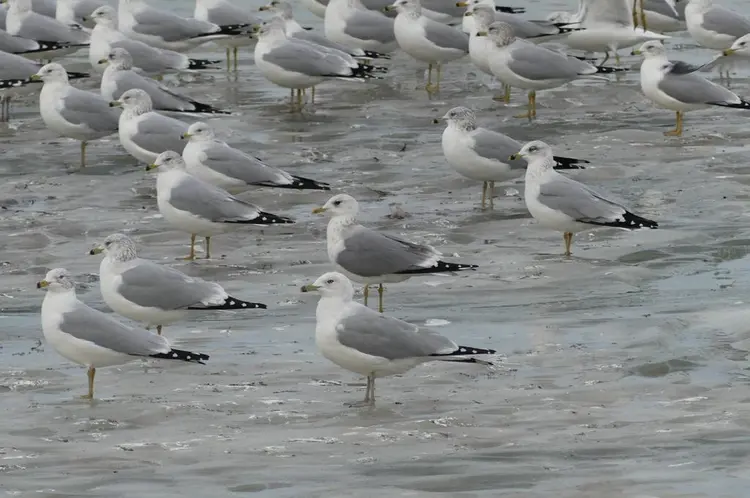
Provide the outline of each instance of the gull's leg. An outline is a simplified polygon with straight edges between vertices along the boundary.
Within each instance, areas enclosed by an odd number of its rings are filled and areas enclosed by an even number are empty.
[[[157,325],[156,330],[158,335],[162,335],[162,325]]]
[[[573,235],[573,233],[569,232],[565,232],[564,235],[565,252],[564,255],[568,257],[572,256],[571,255],[571,247]]]
[[[369,291],[369,285],[365,285],[363,291],[364,300],[364,304],[366,307],[368,303]]]
[[[228,46],[226,49],[226,50],[227,71],[231,71],[231,64],[230,49]]]
[[[206,236],[208,237],[205,237],[205,258],[203,259],[210,259],[210,236]]]
[[[433,86],[432,83],[432,68],[433,70],[432,64],[428,64],[428,81],[425,87],[425,88],[428,92],[432,91]]]
[[[481,208],[483,209],[485,208],[486,200],[486,194],[488,186],[488,182],[484,180],[482,190],[482,197]]]
[[[530,94],[530,102],[531,106],[530,113],[530,118],[536,118],[536,95],[535,91],[531,91]]]
[[[313,104],[314,106],[315,100],[315,87],[314,85],[311,89],[311,104]]]
[[[504,100],[505,104],[510,103],[511,95],[511,86],[506,84],[504,84]]]
[[[375,375],[371,373],[370,391],[369,404],[374,407],[375,401]]]
[[[383,306],[383,302],[384,288],[382,283],[380,283],[378,288],[379,298],[379,312],[383,314],[384,309]]]
[[[442,66],[439,64],[437,64],[437,74],[436,91],[439,91],[440,89],[441,75]]]
[[[619,53],[617,50],[614,50],[615,56],[615,61],[617,66],[620,66],[621,64]]]
[[[671,130],[663,133],[666,136],[681,136],[682,132],[682,127],[683,113],[680,111],[676,111],[676,126],[674,130]]]
[[[633,0],[632,9],[632,14],[633,24],[634,28],[637,28],[639,24],[637,4],[638,4],[638,0]]]
[[[92,400],[94,393],[94,381],[96,369],[92,367],[89,367],[87,372],[88,380],[88,394],[81,396],[82,399],[87,399]]]
[[[86,148],[86,142],[82,141],[80,145],[81,159],[81,168],[85,168],[86,164],[85,158]]]
[[[648,30],[647,29],[647,24],[646,15],[644,7],[644,0],[640,0],[640,12],[641,24],[644,31]]]
[[[295,91],[292,87],[290,90],[290,103],[293,107],[294,103],[294,99]]]
[[[363,403],[367,404],[371,402],[370,397],[370,393],[372,381],[373,380],[371,375],[368,375],[367,377],[366,392],[365,397],[363,401]]]
[[[488,184],[489,197],[489,201],[490,209],[494,209],[494,186],[495,182],[493,181],[489,181]]]
[[[238,69],[238,47],[234,47],[233,51],[234,59],[234,68],[236,72]]]
[[[180,259],[192,261],[195,259],[195,244],[196,234],[191,234],[191,238],[190,251],[189,255],[185,257],[179,258],[177,259]]]
[[[522,114],[515,115],[514,117],[519,118],[526,118],[531,119],[532,117],[532,109],[533,95],[535,95],[536,94],[532,91],[531,90],[528,94],[528,109],[526,113]]]

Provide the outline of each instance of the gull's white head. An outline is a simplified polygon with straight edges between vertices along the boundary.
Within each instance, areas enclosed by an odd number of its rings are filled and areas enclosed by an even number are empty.
[[[476,30],[479,31],[487,31],[489,27],[494,21],[495,17],[495,13],[494,9],[483,4],[471,4],[464,15],[469,16],[473,16],[475,20]]]
[[[115,233],[106,237],[101,245],[99,245],[90,250],[89,254],[94,255],[102,253],[111,258],[118,261],[128,261],[137,258],[137,250],[135,242],[127,236],[121,233]]]
[[[477,36],[488,35],[497,47],[504,47],[513,43],[516,40],[512,26],[503,22],[497,21],[490,24],[486,32],[478,32]]]
[[[185,162],[180,154],[174,151],[165,151],[158,156],[153,164],[149,165],[146,169],[147,171],[158,168],[160,171],[181,170],[185,170],[186,168]]]
[[[733,45],[728,49],[723,51],[723,55],[727,56],[739,53],[743,55],[750,55],[750,34],[747,34],[734,41]]]
[[[68,77],[67,72],[63,66],[57,63],[49,63],[40,68],[36,74],[31,76],[31,80],[40,80],[46,83],[63,82],[68,82]]]
[[[279,16],[275,16],[269,20],[262,23],[258,28],[258,38],[260,39],[270,37],[286,37],[285,20]]]
[[[330,272],[322,275],[313,283],[302,287],[302,292],[318,292],[324,297],[334,297],[339,298],[345,301],[351,301],[354,294],[354,290],[351,281],[344,275],[338,272]]]
[[[273,0],[268,4],[259,8],[260,11],[268,11],[277,12],[279,16],[286,20],[290,20],[293,19],[293,8],[291,4],[283,0]]]
[[[7,0],[8,10],[17,13],[21,13],[28,12],[32,11],[32,0]]]
[[[210,126],[205,123],[201,122],[197,122],[190,125],[187,131],[183,133],[181,138],[185,139],[189,139],[191,141],[209,141],[214,139],[215,135],[213,130]]]
[[[100,24],[106,26],[117,26],[117,12],[110,6],[106,5],[98,8],[91,13],[90,17],[96,24]]]
[[[127,70],[132,69],[133,65],[133,60],[129,52],[123,48],[116,47],[116,48],[111,49],[106,59],[98,60],[99,64],[104,64],[108,63],[116,69]]]
[[[357,201],[351,196],[347,194],[339,194],[332,197],[321,207],[314,209],[313,213],[317,214],[324,213],[328,213],[331,217],[338,216],[356,217],[359,206]]]
[[[143,90],[135,88],[136,89],[131,89],[122,94],[118,100],[110,102],[110,107],[122,107],[127,111],[131,111],[140,114],[152,111],[153,107],[151,97]]]
[[[666,57],[666,48],[661,42],[656,40],[652,40],[644,43],[637,49],[633,51],[633,55],[642,55],[645,59],[660,57]]]
[[[711,8],[714,4],[713,0],[689,0],[688,5],[691,9],[696,9],[700,11],[705,11]]]
[[[460,129],[468,130],[472,130],[476,128],[476,117],[474,112],[466,107],[459,106],[451,109],[441,118],[446,121],[450,126],[454,126]]]
[[[385,12],[395,10],[399,13],[421,14],[421,5],[420,0],[396,0],[393,4],[384,8]]]
[[[45,278],[37,283],[37,288],[47,288],[51,292],[67,292],[75,290],[75,284],[70,274],[66,269],[60,268],[52,269],[46,274]]]
[[[540,141],[531,141],[524,145],[522,149],[517,153],[510,156],[510,160],[525,158],[529,164],[529,167],[537,166],[553,168],[555,162],[553,156],[552,148],[544,142]]]

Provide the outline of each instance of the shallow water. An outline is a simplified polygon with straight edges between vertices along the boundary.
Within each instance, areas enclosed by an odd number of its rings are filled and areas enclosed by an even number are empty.
[[[406,496],[507,497],[735,497],[747,494],[750,441],[747,362],[750,231],[746,213],[749,168],[743,147],[750,137],[747,113],[717,109],[689,113],[684,138],[667,139],[660,133],[673,125],[673,113],[655,108],[640,94],[636,71],[611,84],[582,82],[539,94],[539,119],[533,124],[511,118],[525,102],[522,93],[514,92],[511,110],[492,102],[466,59],[448,66],[442,93],[433,99],[415,88],[415,63],[401,54],[390,63],[392,75],[381,85],[364,86],[330,83],[319,87],[319,105],[302,115],[287,113],[287,94],[255,74],[250,55],[245,52],[238,77],[215,71],[179,88],[199,99],[237,111],[235,116],[210,120],[224,140],[298,174],[328,182],[361,200],[363,223],[434,245],[448,255],[482,266],[476,274],[417,278],[387,288],[387,313],[418,323],[428,323],[461,343],[498,349],[498,366],[492,371],[465,365],[433,364],[378,382],[378,407],[370,412],[344,406],[363,397],[364,382],[319,356],[313,341],[316,298],[298,289],[329,269],[325,248],[325,220],[309,214],[328,194],[259,189],[242,195],[272,212],[296,217],[297,226],[241,230],[214,238],[216,260],[189,264],[173,260],[188,250],[188,236],[170,229],[155,210],[154,179],[122,151],[114,136],[89,145],[90,168],[78,172],[78,143],[55,137],[43,127],[33,97],[13,104],[13,121],[0,130],[4,160],[0,164],[0,359],[0,491],[12,496],[183,496],[187,488],[192,496],[343,497]],[[164,329],[178,346],[212,355],[207,366],[152,362],[101,370],[97,376],[98,399],[93,405],[74,398],[85,390],[86,375],[43,344],[39,320],[42,295],[33,285],[52,267],[67,267],[80,282],[79,297],[104,310],[97,282],[99,257],[85,256],[92,245],[116,230],[135,235],[144,257],[172,264],[190,274],[220,282],[232,295],[269,304],[267,312],[203,314]],[[444,161],[439,144],[442,128],[430,122],[455,104],[475,107],[481,122],[521,140],[542,139],[554,144],[557,154],[589,159],[592,166],[574,176],[619,197],[638,213],[660,221],[660,230],[629,232],[606,229],[576,237],[573,258],[563,259],[561,235],[538,228],[524,209],[520,182],[502,187],[493,212],[479,211],[480,185],[458,177]],[[708,51],[684,49],[674,56],[694,63],[711,57]],[[529,3],[531,15],[565,7],[564,2]],[[740,94],[750,95],[750,79],[743,69],[733,85]],[[409,215],[402,220],[388,216],[398,205]],[[671,45],[686,48],[691,41],[679,36]],[[318,26],[321,22],[303,13],[305,24]]]

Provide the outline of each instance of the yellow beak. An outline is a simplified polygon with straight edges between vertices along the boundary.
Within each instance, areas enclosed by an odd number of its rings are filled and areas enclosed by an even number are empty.
[[[106,64],[110,61],[108,59],[104,58],[105,59],[100,59],[98,62],[98,64]]]
[[[727,49],[722,52],[724,56],[729,56],[734,54],[738,51],[734,49],[729,48],[731,49]]]
[[[104,250],[105,249],[101,246],[96,246],[89,251],[89,255],[96,255],[102,253]]]
[[[323,213],[328,210],[324,207],[318,207],[314,209],[313,209],[312,213],[315,214],[319,214]]]
[[[313,292],[319,289],[319,287],[314,285],[315,284],[310,284],[302,286],[301,291],[304,292]]]
[[[631,53],[631,55],[642,55],[642,51],[638,49],[634,49]]]
[[[37,282],[36,286],[38,289],[45,288],[49,286],[49,282],[45,281],[47,280],[42,280],[38,282]]]
[[[182,139],[189,139],[192,135],[190,133],[186,132],[183,132],[181,136]]]
[[[468,2],[460,1],[456,3],[456,7],[468,7]]]
[[[488,32],[486,31],[481,31],[476,33],[476,36],[488,36]]]
[[[383,9],[384,12],[389,12],[395,9],[395,7],[391,6],[385,6]]]
[[[149,171],[155,169],[159,167],[159,165],[154,163],[146,166],[146,171]]]
[[[271,10],[272,6],[270,5],[266,5],[259,7],[258,11],[266,11]]]
[[[122,107],[122,102],[118,101],[111,101],[109,104],[110,107]]]
[[[523,156],[520,152],[518,153],[512,154],[509,158],[509,160],[515,160],[523,158]]]
[[[41,79],[41,77],[37,74],[33,74],[35,75],[31,75],[30,80],[33,81],[40,81]]]
[[[464,17],[469,17],[473,16],[473,11],[468,11],[464,13]]]

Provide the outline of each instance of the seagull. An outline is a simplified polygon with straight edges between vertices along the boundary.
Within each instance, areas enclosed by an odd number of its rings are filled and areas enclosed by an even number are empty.
[[[105,303],[117,313],[128,318],[156,328],[157,334],[162,335],[162,326],[184,319],[193,311],[260,309],[267,309],[266,304],[244,301],[230,296],[219,284],[188,276],[178,270],[138,257],[136,244],[132,239],[122,233],[116,233],[106,237],[102,244],[90,250],[89,255],[105,254],[100,265],[100,289]]]
[[[195,7],[193,15],[195,19],[221,26],[239,23],[250,26],[255,25],[259,25],[263,20],[249,13],[249,9],[241,7],[227,0],[196,0]],[[234,69],[237,70],[238,66],[238,48],[253,45],[256,41],[248,32],[242,34],[221,39],[216,41],[216,44],[226,48],[227,66],[231,70],[230,50],[233,51],[234,61]]]
[[[632,230],[645,227],[653,229],[658,228],[658,223],[634,214],[624,207],[589,188],[585,185],[560,174],[554,170],[555,160],[550,146],[540,141],[533,141],[528,143],[510,159],[524,158],[528,163],[525,178],[525,190],[524,197],[526,205],[533,218],[542,226],[564,232],[565,256],[571,256],[571,246],[574,233],[600,227],[614,227]]]
[[[60,22],[67,25],[77,24],[91,30],[94,26],[94,22],[90,18],[91,13],[103,6],[108,5],[107,2],[100,0],[56,0],[56,5],[55,18]]]
[[[91,140],[99,139],[117,132],[118,126],[118,111],[110,108],[108,102],[99,95],[72,87],[69,83],[68,73],[60,64],[51,63],[42,67],[31,79],[40,80],[44,83],[40,94],[39,103],[41,117],[47,127],[51,130],[62,136],[75,139],[80,141],[81,163],[82,168],[86,166],[85,154],[87,142]]]
[[[41,40],[86,45],[89,41],[89,35],[78,25],[69,25],[61,23],[53,17],[48,17],[32,10],[31,0],[7,0],[9,6],[6,19],[6,30],[10,35],[36,40]]]
[[[313,210],[314,214],[328,213],[331,217],[327,227],[327,249],[329,260],[339,270],[353,280],[364,283],[364,302],[367,306],[370,285],[378,284],[379,302],[379,311],[383,312],[384,283],[398,283],[417,275],[453,272],[476,269],[478,265],[445,262],[441,260],[442,254],[431,246],[412,243],[399,238],[372,230],[357,223],[358,203],[351,195],[339,194],[330,198],[324,205]]]
[[[37,289],[48,289],[42,304],[41,315],[42,328],[45,339],[60,355],[71,361],[88,368],[88,393],[81,398],[94,399],[94,381],[97,368],[120,365],[142,358],[152,358],[176,360],[202,364],[209,359],[208,355],[172,348],[168,339],[142,329],[134,329],[124,325],[106,314],[91,308],[77,299],[74,282],[69,272],[61,267],[48,272],[43,280],[37,283]]]
[[[396,40],[394,32],[394,20],[385,16],[382,12],[367,10],[360,0],[330,0],[325,12],[324,23],[325,36],[336,43],[369,51],[388,54],[397,49],[399,45]]]
[[[189,140],[183,151],[182,156],[185,162],[187,172],[206,182],[234,193],[242,192],[254,186],[258,186],[302,190],[331,190],[328,184],[290,174],[283,170],[267,165],[263,161],[232,147],[216,138],[214,130],[204,122],[197,122],[192,124],[181,138]]]
[[[646,42],[637,50],[633,53],[637,55],[643,55],[645,59],[640,69],[641,89],[645,96],[658,105],[676,112],[676,129],[663,133],[668,136],[681,136],[683,131],[683,118],[686,111],[716,106],[720,107],[750,110],[750,102],[727,89],[704,78],[695,72],[702,67],[689,65],[679,61],[672,62],[667,58],[665,46],[658,42]]]
[[[206,238],[205,258],[210,260],[210,238],[215,235],[247,225],[264,226],[295,223],[293,219],[265,212],[258,206],[239,200],[224,190],[207,183],[187,173],[185,164],[179,153],[172,151],[167,151],[160,154],[152,165],[147,166],[147,170],[159,168],[157,179],[157,202],[160,212],[165,219],[179,230],[191,234],[190,254],[184,260],[195,260],[195,236],[202,236]]]
[[[315,337],[316,344],[323,356],[340,367],[367,377],[366,395],[362,404],[372,406],[375,402],[375,378],[404,373],[423,363],[434,361],[446,361],[470,363],[492,366],[490,362],[473,358],[474,355],[494,355],[496,350],[461,346],[434,331],[394,318],[383,315],[353,301],[354,290],[351,282],[344,274],[331,272],[321,276],[312,284],[303,286],[302,292],[318,292],[321,296],[317,307]]]
[[[485,208],[485,202],[488,197],[490,209],[494,207],[494,185],[496,181],[503,182],[522,176],[526,169],[527,163],[523,159],[511,161],[508,157],[523,147],[521,143],[501,133],[477,126],[475,113],[467,108],[458,106],[448,111],[442,118],[448,123],[442,135],[442,149],[445,157],[458,173],[468,178],[483,182],[482,202],[480,207]],[[585,169],[580,163],[589,163],[589,161],[555,156],[555,169]]]

